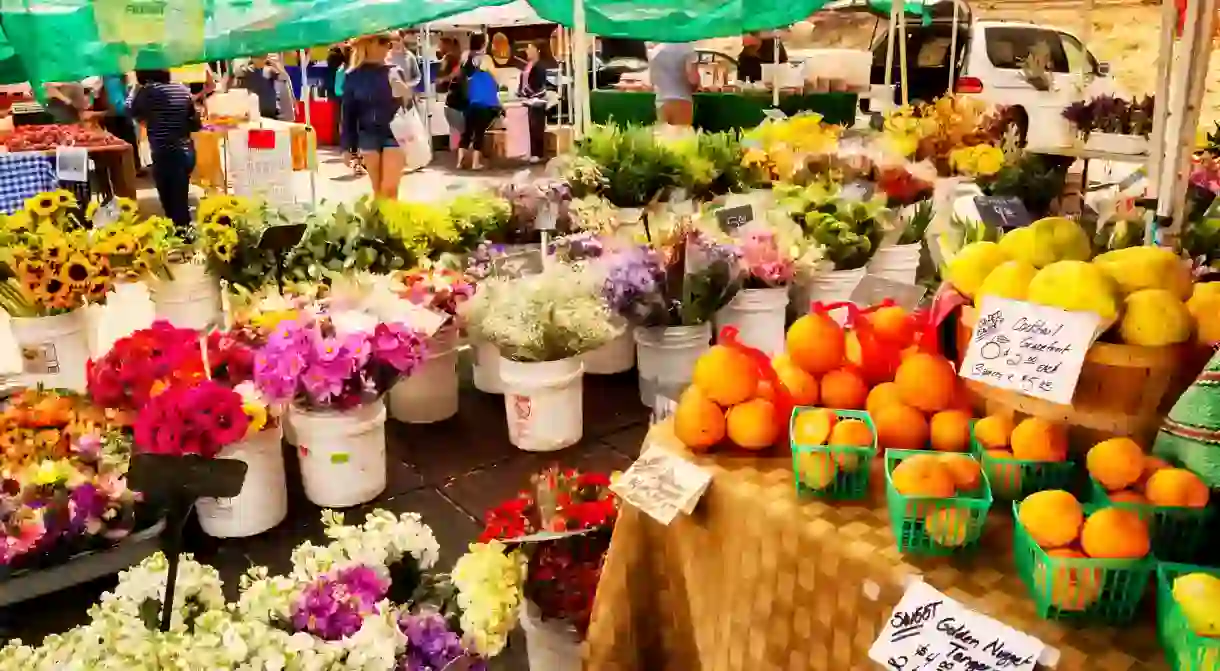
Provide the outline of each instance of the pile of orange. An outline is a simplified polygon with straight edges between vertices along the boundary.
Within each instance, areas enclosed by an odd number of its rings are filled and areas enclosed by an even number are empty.
[[[982,483],[982,474],[980,464],[968,454],[952,453],[935,454],[930,453],[908,456],[893,466],[889,476],[893,489],[904,496],[925,499],[947,499],[977,491]],[[934,542],[944,547],[959,547],[971,540],[971,510],[948,501],[944,503],[922,501],[909,504],[904,516],[923,520],[927,535]]]
[[[1045,490],[1029,495],[1018,506],[1018,520],[1028,535],[1049,557],[1064,559],[1138,560],[1147,556],[1152,548],[1148,525],[1138,514],[1130,510],[1114,507],[1101,508],[1086,517],[1083,507],[1071,493],[1061,490]],[[1036,568],[1036,584],[1049,598],[1051,604],[1063,611],[1083,611],[1093,605],[1102,594],[1103,568],[1077,565],[1059,567],[1054,570],[1046,566]]]
[[[702,452],[726,440],[744,449],[759,450],[772,446],[779,438],[786,418],[780,417],[770,385],[761,375],[755,363],[748,355],[734,348],[718,345],[712,347],[699,358],[694,368],[691,386],[679,398],[673,419],[675,436],[692,451]]]
[[[1160,458],[1146,454],[1139,444],[1129,438],[1114,438],[1099,443],[1089,450],[1086,465],[1092,479],[1105,490],[1111,501],[1164,507],[1201,509],[1207,506],[1210,494],[1209,489],[1199,476],[1188,470],[1174,467]]]
[[[1010,499],[1019,495],[1022,490],[1022,470],[1020,464],[1013,461],[1051,463],[1061,463],[1068,459],[1068,433],[1065,426],[1038,417],[1029,417],[1014,425],[1012,419],[1005,415],[991,415],[976,421],[974,428],[974,438],[987,455],[986,472],[993,491],[1002,496]]]
[[[793,420],[791,439],[793,443],[805,447],[833,446],[837,448],[870,447],[874,446],[874,436],[866,421],[854,418],[840,417],[834,410],[821,408],[800,411]],[[811,489],[822,490],[830,486],[840,474],[851,474],[869,466],[866,462],[862,464],[859,453],[855,450],[816,449],[797,453],[796,466],[800,482]]]

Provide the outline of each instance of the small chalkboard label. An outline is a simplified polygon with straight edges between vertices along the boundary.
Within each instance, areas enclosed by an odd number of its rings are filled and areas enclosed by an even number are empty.
[[[717,220],[722,230],[727,233],[731,233],[754,219],[753,207],[748,204],[724,208],[716,211]]]
[[[192,499],[203,497],[230,498],[238,496],[241,492],[247,470],[247,463],[234,459],[210,459],[195,455],[173,455],[138,453],[131,457],[129,473],[129,482],[131,489],[160,500],[175,498]]]
[[[304,236],[307,226],[303,224],[281,224],[268,227],[262,233],[259,239],[258,248],[278,253],[284,252],[296,246]]]
[[[491,263],[492,273],[495,277],[514,278],[538,274],[543,271],[544,265],[540,249],[532,249],[493,258]]]
[[[1009,230],[1024,227],[1032,223],[1032,218],[1021,200],[1014,196],[975,196],[974,202],[983,222],[993,227],[1005,230]]]

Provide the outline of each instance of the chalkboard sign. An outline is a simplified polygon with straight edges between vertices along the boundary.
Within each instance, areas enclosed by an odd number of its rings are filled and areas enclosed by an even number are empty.
[[[718,222],[722,230],[727,233],[731,233],[754,219],[753,209],[751,205],[748,204],[725,208],[716,211]]]
[[[128,480],[131,489],[160,500],[178,497],[190,500],[202,497],[233,498],[241,493],[247,469],[246,462],[234,459],[209,459],[194,455],[173,455],[138,453],[131,458]]]
[[[542,273],[544,267],[541,248],[522,251],[495,257],[491,261],[492,274],[497,277],[508,278],[515,278]]]
[[[282,253],[296,246],[303,237],[306,230],[306,224],[282,224],[267,227],[262,233],[259,239],[258,248],[276,253]]]
[[[1021,200],[1014,196],[975,196],[974,202],[984,223],[1002,230],[1009,230],[1024,227],[1032,223],[1032,218]]]

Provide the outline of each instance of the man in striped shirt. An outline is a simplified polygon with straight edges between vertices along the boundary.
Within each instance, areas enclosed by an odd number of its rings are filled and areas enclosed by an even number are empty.
[[[196,158],[191,134],[200,128],[200,118],[190,91],[184,84],[171,82],[169,70],[143,70],[136,73],[138,85],[130,95],[127,106],[132,117],[145,124],[152,157],[152,171],[156,188],[165,215],[172,220],[180,233],[189,235],[191,223],[189,204],[190,177],[195,165]]]

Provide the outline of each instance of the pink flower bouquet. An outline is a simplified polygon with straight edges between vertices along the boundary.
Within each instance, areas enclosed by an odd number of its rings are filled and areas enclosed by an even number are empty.
[[[328,320],[294,319],[279,323],[255,356],[255,381],[262,393],[273,401],[295,402],[307,409],[327,409],[346,410],[377,399],[394,385],[400,377],[408,376],[423,362],[426,352],[423,336],[399,323],[378,323],[371,332],[359,331],[340,334]]]
[[[775,232],[768,230],[751,230],[742,234],[739,243],[741,265],[745,275],[744,288],[748,289],[781,287],[786,286],[793,280],[795,265],[792,255],[781,248]]]
[[[203,380],[193,383],[176,383],[150,399],[139,412],[135,425],[135,446],[142,452],[180,456],[190,454],[211,458],[216,456],[222,448],[245,437],[250,423],[241,394],[218,382],[211,380]]]

